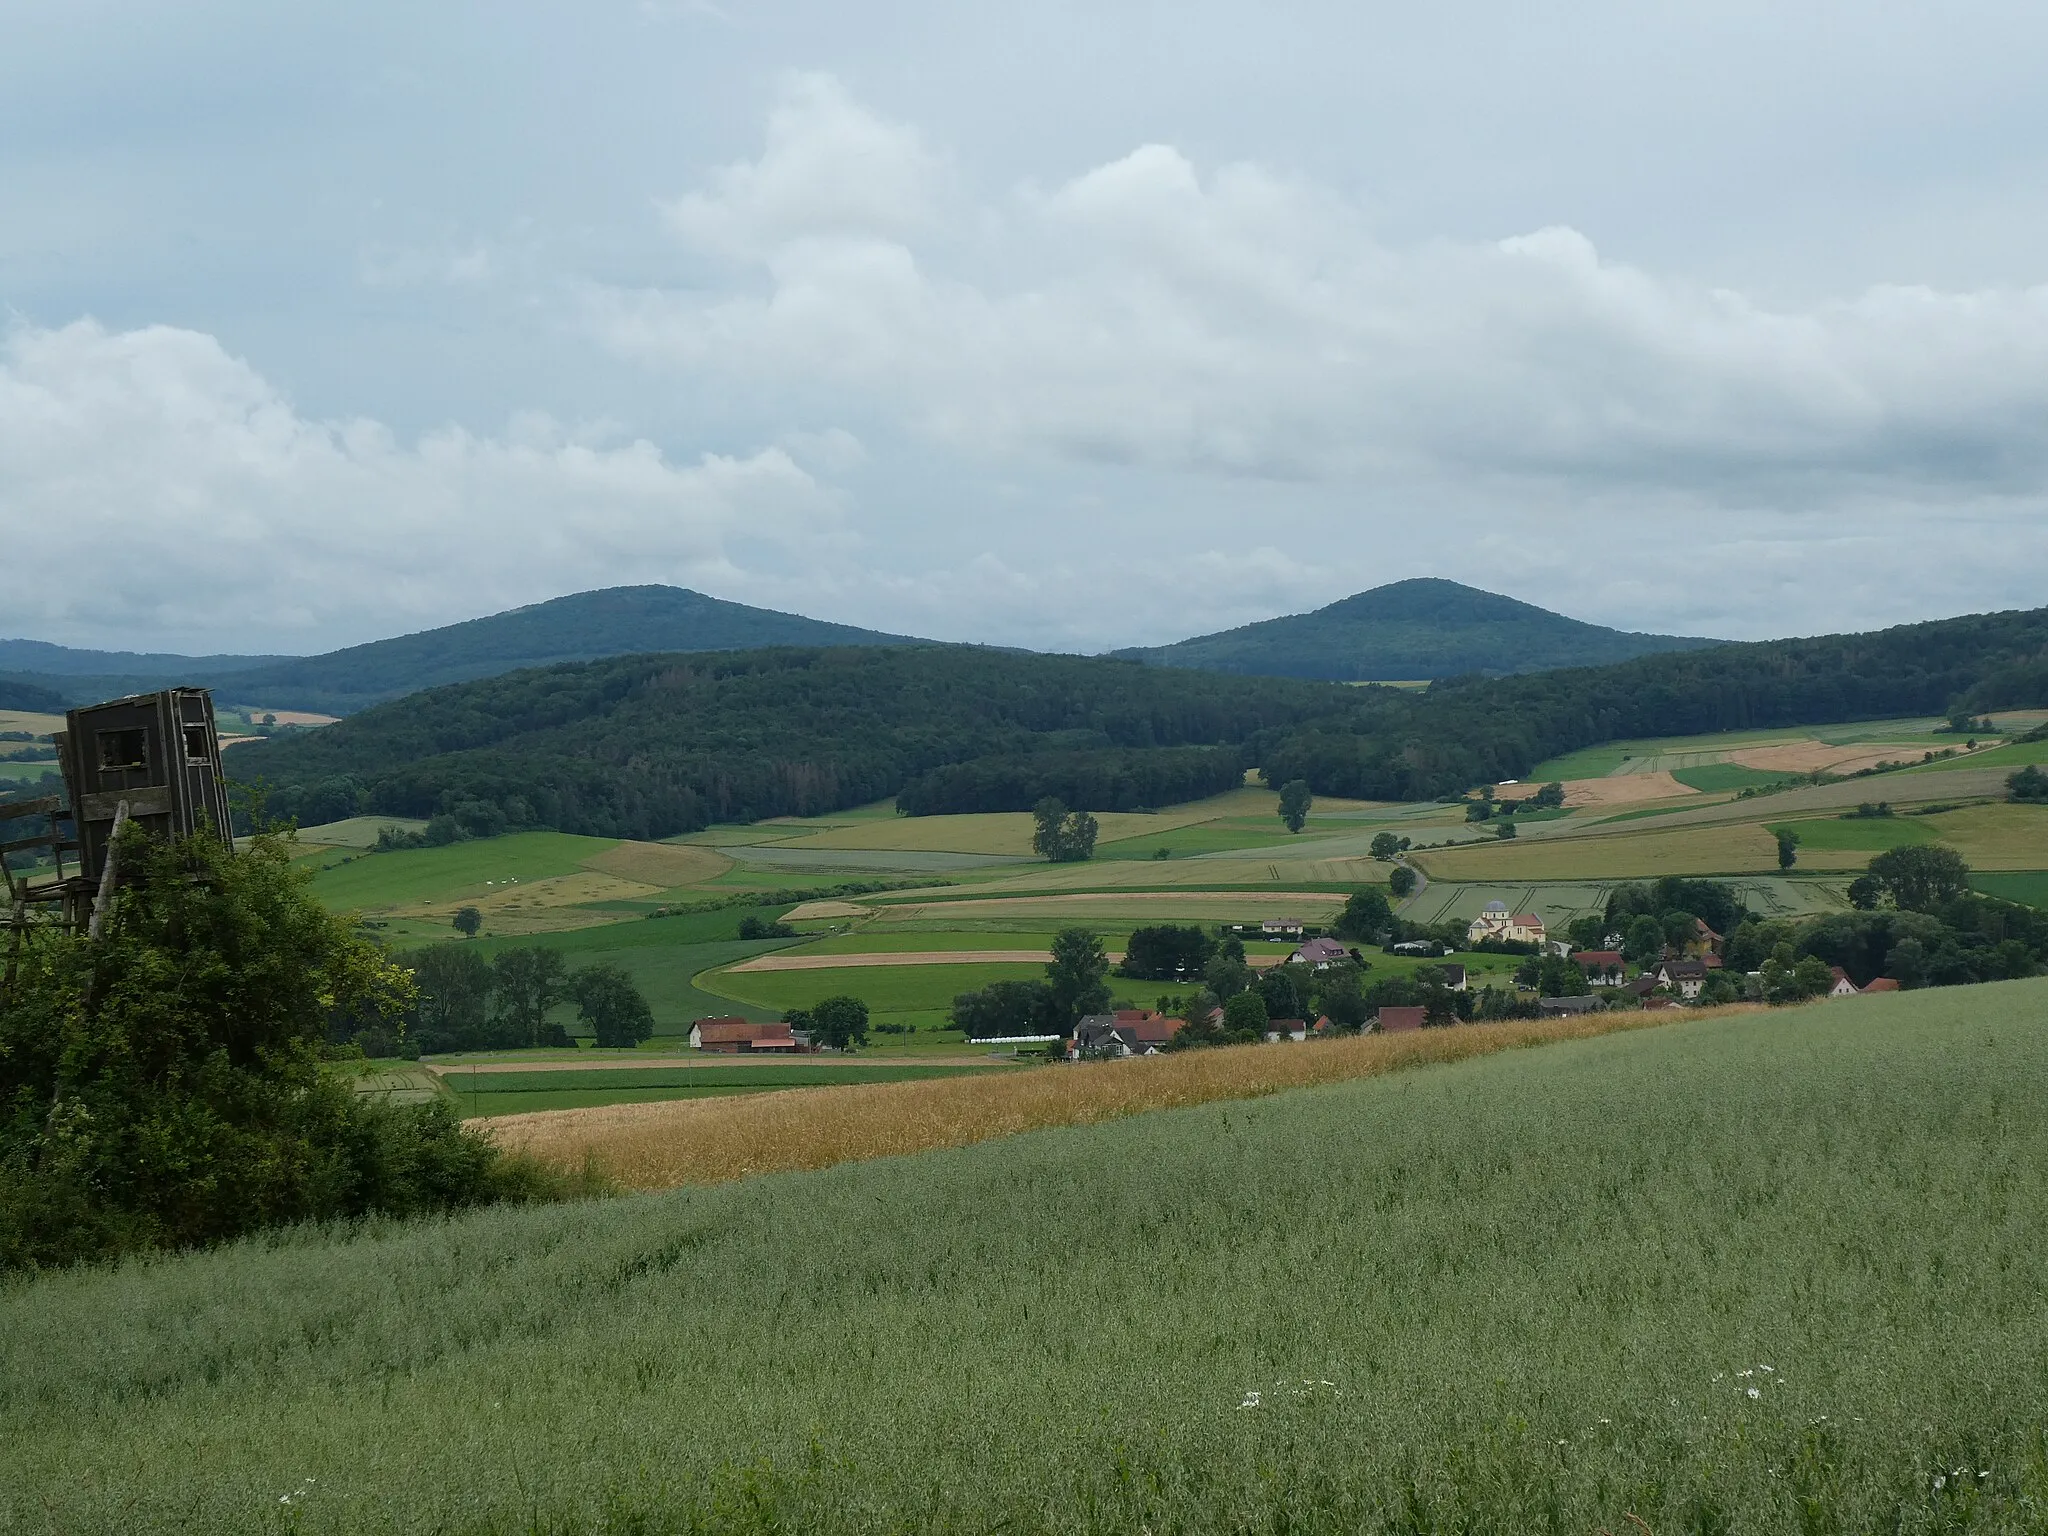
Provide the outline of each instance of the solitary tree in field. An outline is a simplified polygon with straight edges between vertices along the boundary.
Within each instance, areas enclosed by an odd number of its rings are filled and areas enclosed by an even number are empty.
[[[648,1004],[625,971],[613,963],[587,965],[575,973],[568,987],[582,1017],[591,1026],[598,1048],[631,1049],[652,1036],[653,1022]]]
[[[1034,851],[1051,862],[1073,862],[1086,860],[1092,857],[1098,833],[1098,823],[1092,815],[1084,811],[1069,812],[1059,798],[1047,796],[1034,806],[1033,813],[1036,824],[1032,844]]]
[[[569,997],[567,970],[562,953],[554,948],[522,947],[503,951],[492,960],[498,1016],[521,1045],[538,1045],[547,1010]]]
[[[1109,1007],[1108,962],[1099,937],[1089,929],[1072,926],[1055,935],[1045,975],[1052,992],[1052,1014],[1061,1029],[1069,1029],[1080,1017],[1105,1011]]]
[[[825,998],[810,1010],[810,1024],[819,1043],[835,1049],[846,1049],[867,1044],[869,1024],[869,1010],[864,1000],[848,995]]]
[[[1377,940],[1391,927],[1393,920],[1391,909],[1384,895],[1376,889],[1367,888],[1352,893],[1333,927],[1339,936],[1368,942]]]
[[[1513,820],[1502,820],[1495,825],[1496,837],[1502,840],[1511,840],[1517,836],[1517,828]]]
[[[1291,833],[1299,833],[1304,825],[1312,803],[1311,789],[1306,780],[1296,779],[1285,784],[1279,792],[1278,813]]]
[[[1903,845],[1878,855],[1868,865],[1869,874],[1876,877],[1895,905],[1908,911],[1931,912],[1969,892],[1970,867],[1955,850],[1938,844]]]
[[[1381,832],[1374,836],[1369,847],[1370,856],[1378,860],[1385,861],[1393,859],[1402,848],[1402,840],[1393,832]]]
[[[1778,863],[1781,870],[1790,870],[1796,862],[1797,848],[1801,840],[1799,834],[1789,829],[1783,829],[1776,833]]]
[[[456,911],[452,920],[452,925],[464,938],[474,938],[482,927],[482,914],[475,906],[463,906]]]
[[[1413,893],[1418,882],[1418,877],[1412,869],[1405,865],[1399,865],[1390,872],[1388,882],[1389,891],[1397,899],[1405,898]]]

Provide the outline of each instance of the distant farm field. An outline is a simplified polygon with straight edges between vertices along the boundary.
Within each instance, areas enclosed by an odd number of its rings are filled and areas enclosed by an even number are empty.
[[[1760,873],[1777,869],[1776,841],[1761,825],[1739,824],[1577,838],[1556,837],[1532,838],[1417,854],[1413,858],[1434,878],[1468,881],[1545,881],[1653,877],[1665,874],[1723,874]],[[1838,854],[1833,861],[1847,868],[1858,861]]]
[[[1365,1079],[635,1198],[278,1234],[219,1251],[41,1276],[0,1289],[0,1529],[79,1531],[696,1532],[1465,1533],[2033,1532],[2047,1503],[2048,1241],[2048,981],[1890,995],[1583,1039]],[[801,1103],[802,1093],[572,1114],[709,1118]],[[998,1086],[1143,1083],[1141,1062],[1032,1070]],[[1312,1064],[1323,1046],[1250,1048],[1252,1059]],[[1442,1030],[1416,1043],[1447,1046],[1480,1031]],[[913,1096],[925,1083],[845,1091]]]
[[[627,1103],[643,1103],[921,1079],[1004,1068],[889,1066],[853,1066],[809,1062],[747,1066],[692,1065],[678,1068],[500,1071],[466,1074],[458,1068],[443,1071],[442,1081],[466,1118],[488,1117]]]
[[[1766,830],[1775,835],[1782,830],[1798,837],[1802,860],[1812,851],[1823,850],[1874,853],[1898,846],[1939,841],[1939,834],[1929,818],[1897,816],[1881,818],[1827,818],[1767,824]]]

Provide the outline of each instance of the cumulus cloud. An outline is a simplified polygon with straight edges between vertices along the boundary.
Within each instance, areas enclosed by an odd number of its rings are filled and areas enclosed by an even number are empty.
[[[779,447],[676,464],[649,442],[573,430],[542,414],[521,415],[494,437],[451,426],[406,442],[373,420],[309,421],[259,373],[204,334],[162,326],[118,332],[84,320],[58,329],[16,328],[0,344],[0,525],[7,533],[9,616],[20,631],[87,644],[139,632],[198,647],[210,640],[306,650],[425,626],[597,585],[655,580],[744,585],[749,550],[798,570],[846,543],[841,497]]]
[[[2048,287],[1957,293],[1885,286],[1804,308],[1772,307],[1733,291],[1688,286],[1603,257],[1583,234],[1561,226],[1490,242],[1438,242],[1397,249],[1375,239],[1362,212],[1328,190],[1245,163],[1203,172],[1174,147],[1150,144],[1049,188],[1029,187],[953,218],[951,240],[933,227],[937,162],[914,131],[863,108],[832,82],[806,76],[787,85],[759,159],[728,166],[668,208],[675,233],[695,249],[746,262],[754,281],[708,290],[602,290],[591,296],[591,323],[617,351],[678,368],[839,387],[853,410],[885,400],[918,430],[975,453],[1279,478],[1364,482],[1386,475],[1538,478],[1592,493],[1681,491],[1704,505],[1845,506],[1874,491],[1938,503],[1958,494],[2038,496],[2048,474]]]

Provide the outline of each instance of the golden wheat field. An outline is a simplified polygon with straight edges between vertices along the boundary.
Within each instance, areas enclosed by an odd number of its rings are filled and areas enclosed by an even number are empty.
[[[1652,1027],[1669,1021],[1758,1011],[1755,1004],[1714,1010],[1603,1013],[1564,1019],[1477,1025],[1301,1043],[1247,1045],[1120,1061],[1049,1067],[967,1078],[798,1089],[741,1097],[621,1105],[500,1117],[489,1128],[501,1146],[565,1167],[594,1169],[627,1189],[656,1190],[961,1146],[1028,1131],[1101,1122],[1150,1111],[1232,1099],[1245,1099],[1525,1047]]]

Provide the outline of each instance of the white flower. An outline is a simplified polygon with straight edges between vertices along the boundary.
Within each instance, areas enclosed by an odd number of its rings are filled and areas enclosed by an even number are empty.
[[[1946,1480],[1944,1476],[1937,1474],[1934,1479],[1933,1485],[1936,1490],[1940,1490],[1945,1486]]]
[[[1759,1389],[1755,1387],[1751,1387],[1745,1390],[1748,1397],[1753,1400],[1760,1398],[1761,1394]]]
[[[1261,1400],[1261,1394],[1256,1391],[1247,1391],[1242,1402],[1238,1405],[1239,1409],[1248,1409],[1260,1406]]]

